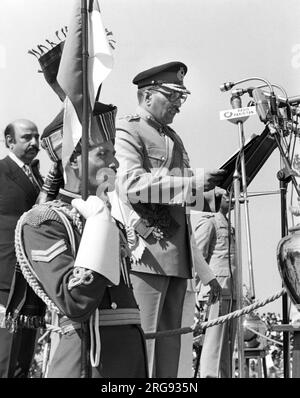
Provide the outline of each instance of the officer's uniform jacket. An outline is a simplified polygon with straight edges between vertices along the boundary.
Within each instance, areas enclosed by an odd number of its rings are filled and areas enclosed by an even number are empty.
[[[228,228],[228,221],[223,214],[219,213],[203,213],[195,228],[195,236],[196,242],[210,266],[222,288],[220,301],[209,306],[208,321],[224,315],[236,310],[236,294],[234,282],[236,269],[235,258],[235,247],[234,230],[231,226],[230,234]],[[202,348],[200,363],[200,374],[201,378],[216,377],[226,378],[231,377],[231,362],[236,330],[236,319],[229,322],[209,328],[206,331]],[[200,293],[200,297],[206,294],[206,288],[201,286]]]
[[[228,232],[228,221],[222,213],[218,212],[219,213],[203,213],[203,216],[199,220],[195,228],[195,235],[196,243],[205,258],[209,264],[211,268],[222,288],[222,297],[231,296],[232,292],[235,297],[236,291],[231,291],[232,287],[232,281],[235,277],[236,268],[235,259],[235,236],[233,226]],[[229,245],[230,243],[230,249],[228,252]]]
[[[79,267],[74,267],[74,263],[81,238],[79,218],[71,216],[72,207],[69,203],[75,196],[64,195],[59,200],[36,206],[20,220],[16,233],[17,247],[22,247],[28,262],[26,267],[23,254],[18,249],[17,253],[21,269],[28,283],[48,307],[59,314],[59,325],[62,329],[63,335],[51,363],[48,377],[80,377],[82,323],[89,322],[89,330],[91,334],[94,327],[99,328],[101,339],[101,360],[99,365],[93,369],[93,377],[141,377],[146,377],[143,334],[140,328],[140,320],[139,311],[130,287],[127,268],[127,249],[123,239],[121,250],[121,270],[120,285],[112,286],[108,279],[96,272]],[[95,309],[99,310],[100,318],[99,322],[95,317]],[[12,322],[17,314],[13,311],[9,314]],[[64,223],[61,217],[61,212],[70,223]],[[70,227],[73,232],[73,239],[70,238]],[[35,279],[37,284],[42,289],[37,289]]]
[[[161,125],[146,111],[139,106],[136,114],[118,120],[116,128],[116,157],[120,164],[117,175],[117,190],[121,202],[129,201],[134,211],[130,213],[123,223],[132,227],[131,216],[135,219],[134,228],[138,238],[142,240],[145,248],[139,261],[133,261],[132,270],[149,273],[186,278],[192,278],[192,269],[193,255],[190,242],[190,226],[186,211],[186,205],[191,204],[194,193],[191,186],[191,171],[188,157],[180,137],[170,127]],[[208,283],[214,276],[200,254],[199,274],[204,284]]]

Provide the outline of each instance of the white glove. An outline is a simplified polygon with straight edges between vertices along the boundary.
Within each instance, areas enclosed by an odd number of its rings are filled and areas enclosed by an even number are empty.
[[[72,206],[78,210],[82,216],[86,218],[86,223],[83,232],[77,255],[75,260],[74,267],[81,267],[95,271],[110,280],[113,284],[118,285],[120,278],[120,261],[119,252],[120,248],[119,235],[119,231],[112,219],[109,211],[104,202],[96,196],[89,196],[87,200],[75,199],[72,202]]]
[[[79,199],[73,199],[71,203],[74,208],[77,209],[80,214],[86,219],[90,217],[95,216],[101,213],[102,213],[102,217],[104,221],[105,220],[110,221],[111,219],[110,213],[108,209],[103,200],[96,196],[89,196],[85,202],[83,199],[77,198]]]

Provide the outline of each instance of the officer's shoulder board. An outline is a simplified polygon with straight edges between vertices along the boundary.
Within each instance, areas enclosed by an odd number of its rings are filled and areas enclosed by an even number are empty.
[[[129,122],[138,121],[140,120],[140,115],[136,114],[130,114],[132,115],[127,115],[122,118],[121,119],[121,120],[124,119]]]
[[[210,213],[203,213],[199,219],[197,220],[196,229],[196,230],[200,227],[207,225],[212,222],[215,224],[214,218],[214,214]]]
[[[201,215],[201,219],[199,220],[203,219],[207,219],[214,218],[214,214],[212,213],[203,213],[203,215]]]

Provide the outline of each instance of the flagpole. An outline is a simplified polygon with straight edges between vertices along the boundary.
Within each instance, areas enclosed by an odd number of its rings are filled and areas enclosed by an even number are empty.
[[[82,83],[83,93],[82,128],[82,139],[81,143],[82,149],[82,168],[81,195],[83,200],[86,200],[88,196],[88,155],[89,133],[89,103],[88,80],[88,19],[87,0],[81,0],[81,10],[82,32],[82,65],[83,77]],[[81,352],[81,371],[80,378],[90,378],[89,353],[89,348],[88,335],[89,331],[87,322],[81,322],[82,331]]]
[[[88,81],[88,56],[89,58],[88,49],[88,19],[87,0],[81,0],[82,29],[82,59],[83,81],[83,103],[82,126],[82,178],[81,195],[83,200],[86,200],[88,196],[88,155],[89,133],[89,104]]]

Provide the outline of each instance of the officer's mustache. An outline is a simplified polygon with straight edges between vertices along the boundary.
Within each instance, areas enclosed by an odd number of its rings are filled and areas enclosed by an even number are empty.
[[[173,105],[171,109],[175,111],[177,112],[175,113],[180,113],[180,108],[177,106]]]
[[[31,146],[27,148],[25,152],[30,152],[28,151],[35,150],[37,152],[39,152],[39,147],[35,146]]]

